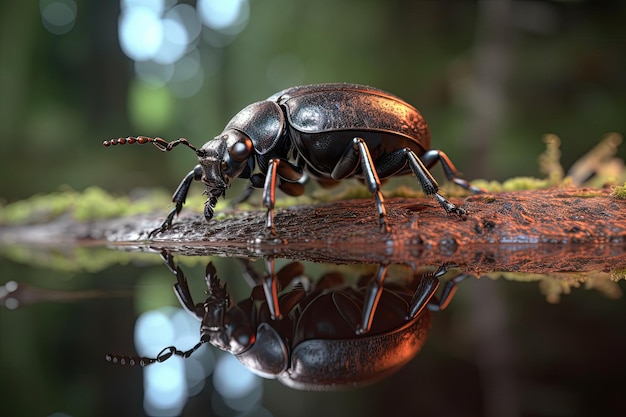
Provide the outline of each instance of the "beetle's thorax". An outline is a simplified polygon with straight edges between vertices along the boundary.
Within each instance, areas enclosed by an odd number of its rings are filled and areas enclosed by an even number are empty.
[[[236,114],[227,125],[226,130],[233,129],[245,133],[252,141],[254,145],[254,149],[256,153],[262,155],[275,150],[277,144],[284,133],[286,121],[283,111],[277,103],[269,100],[265,100],[251,104]]]

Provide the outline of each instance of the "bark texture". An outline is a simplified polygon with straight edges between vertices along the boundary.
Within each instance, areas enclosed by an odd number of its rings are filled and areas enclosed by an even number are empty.
[[[45,225],[21,226],[0,229],[0,241],[7,243],[38,244],[106,244],[134,250],[155,250],[168,249],[175,253],[187,255],[272,256],[322,262],[343,263],[360,262],[419,263],[436,264],[452,261],[470,273],[479,274],[492,271],[507,271],[541,273],[572,271],[609,271],[626,266],[626,201],[611,197],[608,190],[569,188],[476,195],[451,201],[469,211],[466,221],[447,213],[432,199],[388,199],[386,204],[391,233],[386,235],[378,230],[377,212],[371,199],[341,201],[328,204],[293,207],[276,211],[275,222],[279,239],[265,232],[265,211],[232,211],[208,223],[201,216],[186,214],[176,219],[172,229],[148,239],[148,233],[162,223],[162,216],[144,216],[79,223],[67,220]]]

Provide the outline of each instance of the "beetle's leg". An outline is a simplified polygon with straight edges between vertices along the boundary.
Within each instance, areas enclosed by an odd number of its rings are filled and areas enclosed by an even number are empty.
[[[455,213],[460,217],[465,218],[466,214],[467,214],[465,210],[456,206],[444,197],[438,192],[439,186],[437,182],[419,157],[409,148],[404,148],[403,151],[404,151],[410,167],[413,172],[419,181],[425,194],[434,196],[447,213]]]
[[[363,172],[368,189],[374,196],[379,214],[379,221],[381,230],[389,233],[389,228],[386,221],[386,210],[384,204],[384,199],[381,190],[380,191],[381,184],[368,148],[364,140],[360,138],[356,138],[352,140],[358,147],[361,159],[361,168]]]
[[[381,190],[380,192],[381,183],[366,143],[364,139],[356,137],[352,141],[351,145],[345,151],[337,164],[332,171],[331,176],[334,180],[339,180],[351,176],[356,170],[360,163],[362,172],[368,189],[374,196],[379,214],[379,219],[381,230],[389,233],[389,228],[386,221],[386,210],[384,204],[384,200]]]
[[[248,200],[256,188],[263,188],[266,178],[266,176],[260,173],[255,173],[249,177],[249,183],[247,188],[237,197],[231,200],[229,204],[229,207],[233,208],[242,203]]]
[[[235,207],[244,202],[247,201],[254,191],[254,187],[252,185],[248,185],[244,191],[237,197],[231,200],[229,204],[229,206],[234,208]]]
[[[457,171],[454,165],[447,155],[443,151],[437,150],[428,150],[421,158],[428,170],[438,162],[439,162],[443,169],[444,173],[448,180],[453,182],[461,187],[474,193],[482,193],[486,192],[482,189],[473,185],[465,180],[457,177]]]
[[[355,330],[358,335],[366,333],[370,330],[372,323],[383,289],[383,282],[386,276],[387,265],[380,265],[375,276],[370,281],[367,287],[366,293],[364,297],[364,302],[360,326]]]
[[[275,204],[275,193],[277,182],[277,170],[280,163],[280,159],[272,159],[269,161],[263,192],[263,203],[267,209],[266,222],[266,226],[272,234],[276,235],[274,227],[274,215],[273,211]]]
[[[286,180],[290,182],[298,182],[302,180],[305,176],[303,169],[291,163],[285,159],[280,159],[281,163],[277,167],[277,172],[279,177]]]
[[[186,200],[187,195],[192,182],[201,180],[202,176],[202,168],[200,165],[196,165],[193,170],[188,173],[177,188],[173,195],[172,200],[175,204],[175,206],[170,212],[165,220],[160,227],[151,231],[148,236],[150,238],[155,235],[171,228],[173,219],[175,215],[179,214]]]
[[[244,202],[251,196],[255,188],[263,188],[266,176],[258,173],[251,176],[249,186],[236,198],[230,201],[230,207],[235,207]],[[277,181],[277,185],[279,189],[288,195],[293,196],[299,196],[304,194],[305,188],[303,183],[306,179],[303,177],[302,181],[295,182],[281,181]],[[281,176],[279,171],[278,176]],[[282,166],[281,162],[280,166]]]

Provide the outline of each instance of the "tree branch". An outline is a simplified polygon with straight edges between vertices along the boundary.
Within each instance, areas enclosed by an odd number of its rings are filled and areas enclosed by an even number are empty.
[[[81,244],[110,244],[142,250],[168,250],[185,255],[272,256],[322,262],[346,263],[351,262],[425,262],[435,264],[453,261],[470,273],[479,274],[491,271],[510,271],[540,273],[592,270],[609,271],[626,265],[626,200],[611,197],[608,190],[568,188],[485,194],[450,200],[468,210],[467,221],[445,213],[434,200],[423,198],[416,199],[394,198],[386,201],[390,234],[386,235],[378,230],[377,212],[371,199],[341,201],[328,204],[293,207],[276,211],[276,229],[280,239],[270,236],[264,229],[265,211],[231,211],[208,223],[200,216],[187,214],[177,219],[172,230],[159,234],[148,241],[148,233],[161,224],[163,218],[154,216],[143,216],[78,223],[66,220],[46,225],[0,228],[0,242],[57,245],[61,242]]]

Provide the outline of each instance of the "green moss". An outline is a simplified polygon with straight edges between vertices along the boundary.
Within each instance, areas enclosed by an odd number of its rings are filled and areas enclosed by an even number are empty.
[[[420,187],[413,188],[406,185],[401,185],[396,188],[388,193],[385,193],[386,196],[391,197],[413,198],[422,197],[425,195],[419,188]]]
[[[626,178],[626,171],[622,162],[614,158],[606,161],[607,157],[612,157],[618,145],[621,141],[621,136],[614,134],[607,135],[595,148],[586,155],[582,156],[573,166],[580,170],[582,166],[590,166],[589,159],[600,161],[584,176],[593,175],[592,178],[586,181],[580,180],[580,173],[570,170],[576,178],[565,176],[563,168],[560,163],[560,138],[553,134],[547,134],[543,139],[546,144],[546,149],[538,158],[540,171],[546,175],[544,179],[529,177],[518,177],[509,179],[501,183],[496,181],[478,180],[473,180],[472,184],[493,193],[522,190],[541,189],[552,187],[570,187],[574,186],[598,189]],[[623,186],[615,187],[613,194],[614,198],[626,199],[626,182]],[[596,197],[601,194],[590,192],[584,192],[579,197],[586,198]]]
[[[101,218],[109,218],[134,214],[151,212],[168,204],[166,194],[157,192],[150,193],[140,199],[132,200],[127,197],[117,197],[97,187],[89,187],[82,192],[63,187],[60,191],[47,194],[38,194],[26,199],[5,205],[0,207],[0,224],[21,224],[44,223],[55,219],[63,215],[69,215],[76,220],[82,221]]]
[[[537,282],[539,287],[540,292],[544,295],[549,303],[558,303],[563,295],[569,295],[574,289],[583,288],[590,290],[592,289],[599,292],[609,299],[616,299],[622,297],[622,291],[617,283],[620,279],[624,279],[626,274],[626,269],[620,268],[607,273],[602,271],[560,272],[555,272],[548,274],[522,273],[516,272],[492,272],[482,275],[494,279],[502,278],[510,281],[529,282]]]
[[[626,171],[624,168],[624,161],[616,157],[618,148],[622,141],[622,136],[615,132],[610,132],[602,138],[602,140],[584,155],[577,160],[570,168],[569,173],[572,177],[575,184],[591,188],[604,188],[611,185],[616,185],[626,181]]]
[[[529,177],[517,177],[506,180],[502,185],[504,191],[513,191],[524,190],[541,189],[549,187],[551,184],[550,180],[546,179],[540,179]]]
[[[123,197],[115,198],[105,191],[96,187],[89,187],[81,194],[76,194],[71,206],[69,207],[73,212],[73,217],[77,220],[81,221],[96,218],[107,218],[121,215],[131,208],[128,199]]]
[[[56,217],[68,209],[74,196],[67,192],[58,192],[53,194],[43,195],[35,195],[28,199],[15,202],[0,208],[0,222],[12,224],[26,223],[32,217],[45,219]]]
[[[540,179],[532,177],[514,177],[503,182],[480,180],[472,181],[472,184],[485,190],[488,192],[495,193],[509,191],[513,191],[537,189],[543,189],[548,187],[551,185],[549,180],[545,179]]]
[[[539,168],[542,173],[546,175],[546,181],[551,185],[556,185],[561,183],[564,178],[564,170],[560,162],[560,155],[561,157],[560,146],[561,142],[559,136],[552,134],[545,134],[543,140],[546,145],[546,150],[538,157]]]
[[[614,187],[612,191],[611,196],[617,199],[626,199],[626,181],[623,186],[618,186]]]
[[[611,279],[616,282],[620,280],[626,279],[626,268],[618,268],[611,271],[610,274]]]
[[[578,193],[572,195],[572,197],[583,198],[595,198],[604,196],[603,192],[592,190]]]
[[[371,198],[372,194],[367,189],[364,185],[355,181],[344,181],[334,187],[327,188],[318,186],[312,190],[312,196],[314,201],[329,202],[350,199],[356,199]]]

